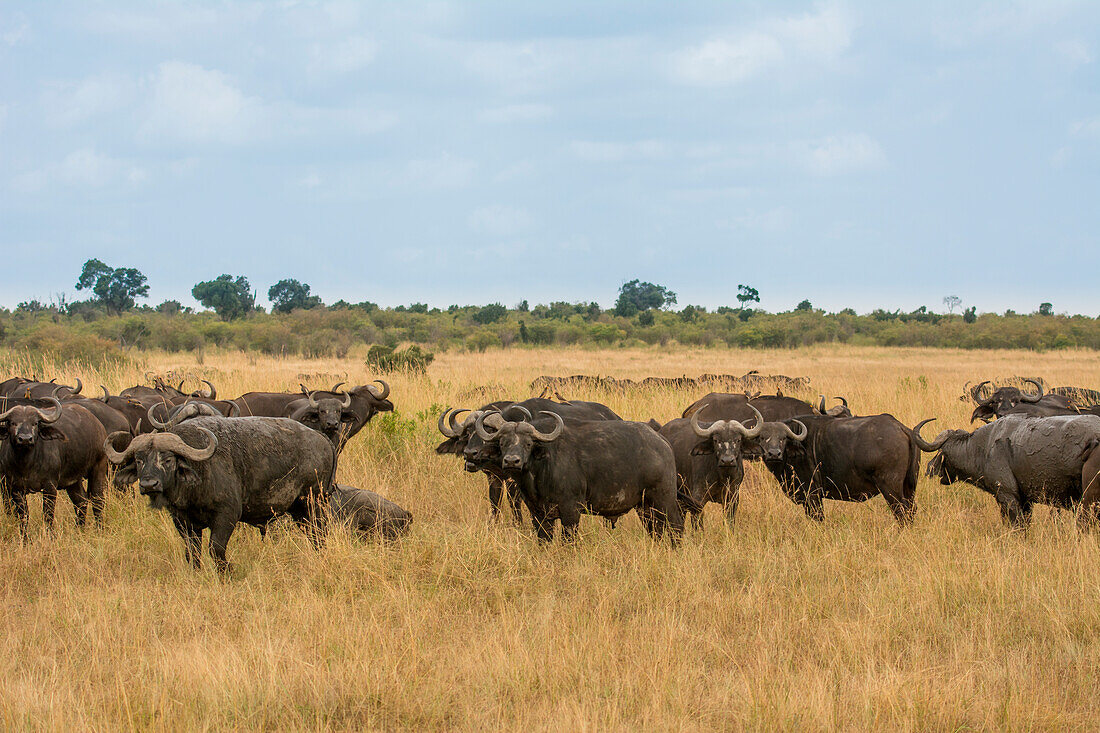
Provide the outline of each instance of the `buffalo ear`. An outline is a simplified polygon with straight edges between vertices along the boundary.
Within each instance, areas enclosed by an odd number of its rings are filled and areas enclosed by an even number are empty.
[[[66,442],[69,440],[62,431],[51,424],[41,424],[39,428],[39,436],[44,440],[58,440],[62,442]]]
[[[697,444],[691,451],[691,455],[708,455],[714,453],[713,445],[710,439]]]
[[[176,475],[179,480],[183,482],[188,482],[194,480],[197,476],[195,469],[187,459],[177,456],[176,463]]]
[[[122,490],[131,485],[137,480],[137,474],[135,461],[131,459],[116,470],[113,480],[114,487]]]
[[[442,455],[449,454],[453,454],[457,455],[459,452],[457,448],[457,438],[449,438],[442,442],[435,448],[435,452]]]

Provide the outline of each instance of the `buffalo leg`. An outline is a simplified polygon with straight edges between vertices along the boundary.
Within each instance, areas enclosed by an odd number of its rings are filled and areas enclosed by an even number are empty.
[[[737,509],[738,509],[740,488],[738,484],[728,490],[725,498],[724,507],[726,517],[728,524],[732,527],[735,521]]]
[[[102,527],[104,519],[105,502],[108,491],[108,486],[106,474],[107,468],[105,458],[103,464],[95,466],[87,476],[87,495],[90,500],[96,526]]]
[[[503,500],[504,484],[498,476],[488,475],[488,490],[490,502],[491,521],[498,519]]]
[[[201,528],[196,527],[188,518],[172,513],[173,522],[184,543],[185,559],[196,569],[201,568]]]
[[[42,490],[43,504],[43,521],[47,530],[52,534],[54,530],[55,511],[57,496],[57,490],[51,487]]]
[[[63,488],[67,493],[74,506],[74,512],[77,526],[81,527],[85,526],[87,518],[88,502],[88,496],[82,484],[79,481]]]
[[[230,571],[230,564],[227,560],[226,555],[227,546],[237,522],[236,517],[224,515],[216,516],[210,527],[210,538],[209,551],[218,571],[224,573]]]
[[[678,547],[684,531],[684,518],[680,507],[676,500],[673,498],[666,501],[654,503],[648,509],[654,529],[651,535],[655,540],[660,540],[665,529],[667,529],[672,547]],[[647,495],[660,494],[660,489],[647,493]]]
[[[505,483],[505,489],[512,509],[514,521],[519,525],[523,525],[523,514],[522,509],[524,502],[521,490],[514,481],[508,480]]]
[[[18,522],[21,537],[25,539],[28,534],[28,510],[26,494],[20,491],[10,493],[10,497],[13,510]]]
[[[562,542],[572,543],[576,541],[578,528],[580,521],[580,509],[576,505],[564,504],[559,507],[559,517],[561,521],[562,529]]]
[[[1078,527],[1080,531],[1088,531],[1095,528],[1100,520],[1100,445],[1092,448],[1085,460],[1082,471],[1082,498],[1080,512],[1078,519]]]
[[[824,522],[823,500],[820,495],[813,494],[804,496],[802,504],[807,517],[815,521],[820,522]]]
[[[540,508],[536,509],[532,508],[531,513],[533,525],[538,539],[540,543],[548,543],[553,541],[554,531],[555,519],[547,516],[547,513]]]
[[[915,518],[916,510],[915,501],[914,497],[900,495],[894,491],[882,492],[885,499],[892,511],[899,525],[904,526],[911,525]]]

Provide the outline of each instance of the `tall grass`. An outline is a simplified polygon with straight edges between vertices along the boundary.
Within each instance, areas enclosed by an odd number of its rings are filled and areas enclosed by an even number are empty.
[[[288,527],[260,541],[257,531],[241,526],[230,542],[231,576],[189,570],[168,517],[132,498],[112,496],[104,531],[76,531],[62,498],[56,537],[46,537],[32,513],[33,539],[21,545],[12,519],[0,517],[0,612],[5,620],[0,668],[0,721],[6,728],[187,729],[419,728],[600,729],[606,728],[1095,729],[1100,722],[1100,556],[1096,537],[1079,537],[1069,514],[1040,509],[1027,536],[1004,532],[993,499],[966,485],[943,486],[921,477],[916,525],[900,531],[881,498],[858,504],[827,502],[825,525],[812,524],[755,465],[749,467],[736,526],[728,528],[712,505],[706,531],[675,550],[649,542],[632,516],[612,531],[586,517],[577,545],[539,548],[526,527],[489,525],[484,478],[463,473],[455,458],[434,455],[434,417],[443,405],[475,406],[496,396],[460,397],[481,384],[504,396],[527,397],[529,381],[539,374],[599,373],[632,378],[754,370],[808,376],[818,390],[847,396],[858,415],[889,411],[908,424],[936,415],[940,427],[965,426],[971,407],[958,399],[965,380],[1017,373],[1042,375],[1053,383],[1097,386],[1100,364],[1087,352],[1034,353],[815,347],[794,351],[581,349],[440,354],[425,376],[390,375],[398,415],[374,421],[350,444],[340,465],[340,481],[379,491],[414,512],[413,533],[395,546],[361,542],[337,531],[321,552]],[[358,359],[277,359],[207,351],[200,366],[188,355],[149,354],[145,364],[112,365],[106,374],[80,364],[54,365],[61,381],[105,382],[113,391],[141,380],[144,369],[202,374],[226,394],[373,378]],[[699,392],[662,391],[568,396],[600,399],[628,418],[675,417]],[[0,376],[21,371],[20,356],[0,353]]]

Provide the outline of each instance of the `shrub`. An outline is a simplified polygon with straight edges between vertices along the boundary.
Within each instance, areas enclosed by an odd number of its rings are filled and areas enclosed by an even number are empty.
[[[376,371],[384,373],[397,372],[406,372],[423,373],[434,359],[434,354],[422,351],[419,346],[414,344],[400,351],[396,351],[391,347],[379,344],[375,344],[369,349],[366,361],[367,366]]]

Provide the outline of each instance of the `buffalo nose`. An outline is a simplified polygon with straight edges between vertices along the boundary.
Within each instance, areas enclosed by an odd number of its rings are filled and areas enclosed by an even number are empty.
[[[17,434],[15,438],[15,442],[20,445],[28,445],[33,443],[34,439],[33,435],[23,434]]]
[[[520,457],[516,456],[506,456],[503,460],[503,466],[509,468],[516,468],[520,467],[521,463]]]
[[[139,482],[139,486],[141,493],[145,494],[154,492],[159,490],[160,480],[152,479],[141,479]]]
[[[723,467],[729,467],[735,465],[737,461],[733,458],[724,457],[719,459],[719,465]]]

